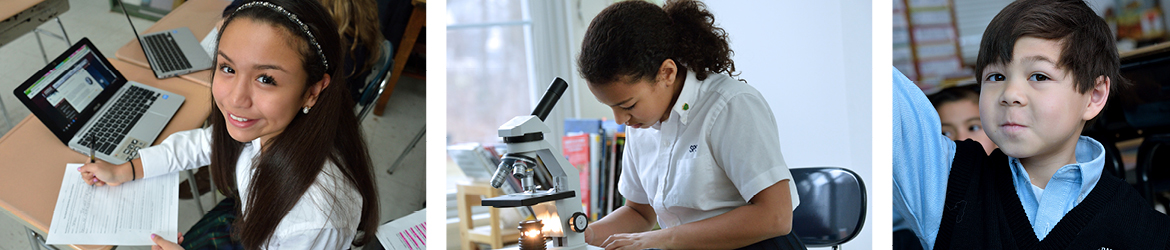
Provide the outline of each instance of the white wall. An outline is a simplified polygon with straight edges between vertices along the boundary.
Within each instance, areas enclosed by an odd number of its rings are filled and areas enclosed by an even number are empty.
[[[576,58],[579,54],[584,35],[590,22],[602,10],[614,1],[588,0],[575,0],[569,7],[571,15],[569,15],[572,37],[571,41],[573,50],[574,70],[576,70]],[[590,91],[584,79],[580,78],[580,74],[575,71],[573,77],[576,81],[571,88],[578,101],[574,106],[576,110],[575,115],[582,118],[600,118],[613,119],[613,114],[611,109],[597,101]]]
[[[828,1],[756,1],[750,2],[708,1],[708,7],[715,13],[717,23],[729,33],[737,67],[743,73],[739,76],[763,93],[778,120],[783,154],[790,167],[815,166],[839,166],[852,169],[862,176],[872,187],[871,146],[871,66],[871,14],[869,2],[856,0],[832,0]],[[866,227],[857,238],[843,247],[849,249],[868,249],[872,245],[871,214],[867,218]]]
[[[783,155],[790,167],[825,166],[839,166],[849,168],[863,176],[872,195],[871,140],[871,2],[858,0],[830,0],[821,1],[707,1],[707,5],[715,15],[717,24],[728,32],[735,55],[734,60],[742,78],[765,95],[778,122]],[[584,1],[580,4],[572,4],[573,48],[578,50],[585,30],[593,16],[611,2],[607,1]],[[576,106],[578,117],[612,117],[611,109],[596,102],[582,80],[575,89],[579,102]],[[857,238],[843,247],[849,249],[867,249],[872,246],[871,213],[867,217],[866,227]]]

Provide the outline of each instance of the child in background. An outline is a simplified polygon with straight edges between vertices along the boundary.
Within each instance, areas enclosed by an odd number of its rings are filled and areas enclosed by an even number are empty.
[[[927,96],[937,111],[942,123],[942,133],[952,140],[961,141],[970,139],[980,143],[987,154],[991,154],[993,150],[997,148],[984,131],[979,114],[979,93],[975,86],[954,86],[942,90],[937,93]]]
[[[979,96],[977,86],[952,86],[944,89],[934,94],[927,96],[940,117],[942,129],[942,134],[951,140],[961,141],[971,139],[981,144],[986,153],[990,155],[996,147],[983,130],[978,108]],[[899,213],[895,212],[892,219],[894,226],[894,249],[923,249],[917,237],[911,229],[909,224]]]
[[[971,141],[956,142],[939,135],[941,121],[918,88],[899,72],[893,73],[893,195],[895,210],[907,220],[926,249],[1168,249],[1170,245],[1170,218],[1156,211],[1125,182],[1111,175],[1103,175],[1104,147],[1090,137],[1079,136],[1085,125],[1099,114],[1107,102],[1110,92],[1126,84],[1119,74],[1119,60],[1113,36],[1107,24],[1082,1],[1021,0],[1008,5],[989,24],[983,36],[975,70],[981,89],[979,102],[981,121],[988,135],[999,147],[989,157],[980,145]]]

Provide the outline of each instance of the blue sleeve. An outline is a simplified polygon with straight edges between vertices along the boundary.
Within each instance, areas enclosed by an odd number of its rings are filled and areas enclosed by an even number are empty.
[[[892,135],[893,200],[895,213],[900,213],[904,220],[919,237],[925,249],[932,249],[937,235],[942,215],[949,173],[955,150],[955,143],[941,134],[941,123],[937,113],[922,91],[895,68],[893,72]]]

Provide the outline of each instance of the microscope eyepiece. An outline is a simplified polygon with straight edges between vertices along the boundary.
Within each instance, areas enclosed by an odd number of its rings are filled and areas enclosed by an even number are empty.
[[[567,89],[569,84],[560,77],[554,78],[554,80],[538,103],[533,112],[532,115],[537,116],[542,122],[546,118],[561,96]]]

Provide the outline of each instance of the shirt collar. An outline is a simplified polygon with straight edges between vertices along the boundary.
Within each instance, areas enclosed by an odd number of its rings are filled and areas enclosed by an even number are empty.
[[[1076,145],[1075,152],[1076,163],[1066,165],[1057,170],[1056,174],[1066,173],[1072,169],[1076,169],[1077,171],[1070,173],[1080,175],[1082,181],[1080,185],[1080,192],[1077,199],[1077,203],[1084,199],[1092,190],[1095,186],[1100,178],[1104,167],[1104,148],[1098,141],[1086,136],[1080,136]],[[1009,156],[1009,163],[1014,176],[1015,176],[1017,186],[1024,184],[1030,184],[1029,177],[1017,158]]]
[[[261,137],[257,137],[257,138],[251,141],[246,143],[245,147],[255,156],[252,157],[258,157],[261,153],[262,145],[263,141]]]
[[[694,110],[696,105],[695,100],[697,97],[699,86],[703,81],[698,80],[695,72],[687,71],[686,79],[685,79],[683,87],[674,105],[671,110],[673,114],[677,114],[680,122],[685,125],[688,120],[688,111]]]

